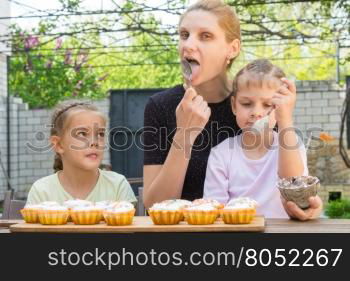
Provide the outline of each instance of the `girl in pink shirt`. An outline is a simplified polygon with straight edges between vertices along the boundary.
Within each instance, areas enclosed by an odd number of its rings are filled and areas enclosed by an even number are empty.
[[[227,139],[212,149],[209,157],[204,188],[204,197],[218,200],[222,203],[227,203],[230,199],[241,196],[247,196],[259,202],[257,212],[265,217],[276,218],[290,217],[302,220],[317,218],[322,210],[322,201],[318,196],[309,198],[310,206],[307,210],[301,210],[294,202],[287,202],[282,198],[276,185],[278,178],[307,175],[308,173],[305,147],[302,142],[297,136],[293,127],[293,120],[292,115],[296,99],[296,89],[294,83],[286,79],[283,71],[265,59],[259,59],[249,64],[237,73],[233,83],[233,91],[231,101],[233,112],[236,116],[237,124],[241,129],[241,133],[235,137]],[[269,114],[269,123],[265,128],[257,130],[253,125],[256,121]],[[278,132],[272,130],[278,123]]]

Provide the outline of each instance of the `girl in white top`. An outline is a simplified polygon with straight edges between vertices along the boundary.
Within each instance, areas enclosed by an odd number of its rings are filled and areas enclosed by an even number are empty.
[[[213,148],[209,156],[204,187],[204,197],[214,199],[224,204],[234,197],[246,196],[258,201],[258,213],[268,217],[288,217],[305,220],[319,217],[322,210],[322,201],[318,196],[310,198],[310,208],[302,211],[294,202],[287,202],[282,198],[276,185],[278,178],[306,175],[308,174],[305,146],[298,138],[293,127],[293,120],[292,115],[296,99],[296,89],[294,83],[286,79],[283,71],[265,59],[261,59],[252,62],[237,73],[233,85],[233,92],[231,101],[233,113],[236,115],[237,123],[241,129],[241,134],[233,138],[229,138]],[[255,122],[267,115],[270,111],[268,126],[261,130],[252,127]],[[278,123],[278,132],[272,130]]]

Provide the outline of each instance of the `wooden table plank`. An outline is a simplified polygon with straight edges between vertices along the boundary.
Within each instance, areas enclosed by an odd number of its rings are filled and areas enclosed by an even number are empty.
[[[133,224],[129,226],[108,226],[104,223],[97,225],[75,225],[72,223],[57,226],[53,225],[29,224],[24,223],[10,226],[11,232],[33,232],[66,233],[123,233],[146,232],[260,232],[264,230],[264,217],[257,217],[249,224],[234,224],[236,225],[225,224],[221,221],[217,221],[213,224],[209,225],[190,225],[185,222],[182,222],[177,225],[154,225],[150,217],[135,216],[134,219]]]
[[[8,227],[14,224],[24,223],[24,221],[22,220],[0,220],[0,227]]]
[[[304,221],[300,221],[285,219],[266,219],[265,233],[350,233],[350,219],[320,219],[303,222]]]
[[[11,233],[9,229],[10,228],[0,228],[0,233]]]
[[[265,233],[350,233],[350,219],[318,219],[316,220],[303,222],[286,219],[265,219]],[[24,222],[20,220],[8,220],[6,221],[0,221],[0,227],[9,227],[10,225],[22,223]],[[157,231],[161,231],[161,226],[152,226],[155,227],[159,227]],[[138,220],[139,216],[134,219]]]

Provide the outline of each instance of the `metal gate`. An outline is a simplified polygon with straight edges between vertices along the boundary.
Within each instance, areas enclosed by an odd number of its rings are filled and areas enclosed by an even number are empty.
[[[144,110],[147,102],[150,96],[165,89],[126,89],[124,90],[110,90],[110,109],[109,113],[110,121],[110,132],[109,139],[112,170],[122,174],[128,178],[143,178],[143,151],[141,145],[142,130],[144,121]],[[137,184],[132,185],[135,193],[137,194]]]

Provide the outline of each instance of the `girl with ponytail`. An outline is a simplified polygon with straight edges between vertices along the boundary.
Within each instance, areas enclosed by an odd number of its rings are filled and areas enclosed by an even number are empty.
[[[37,180],[33,185],[28,195],[28,204],[37,204],[44,201],[55,201],[61,204],[66,200],[79,199],[95,202],[108,200],[109,201],[118,201],[125,200],[131,202],[136,202],[136,199],[128,182],[124,176],[112,171],[106,171],[99,169],[103,156],[105,145],[106,118],[95,106],[87,102],[75,101],[66,101],[57,106],[52,115],[50,137],[50,141],[55,153],[53,169],[55,174]]]

